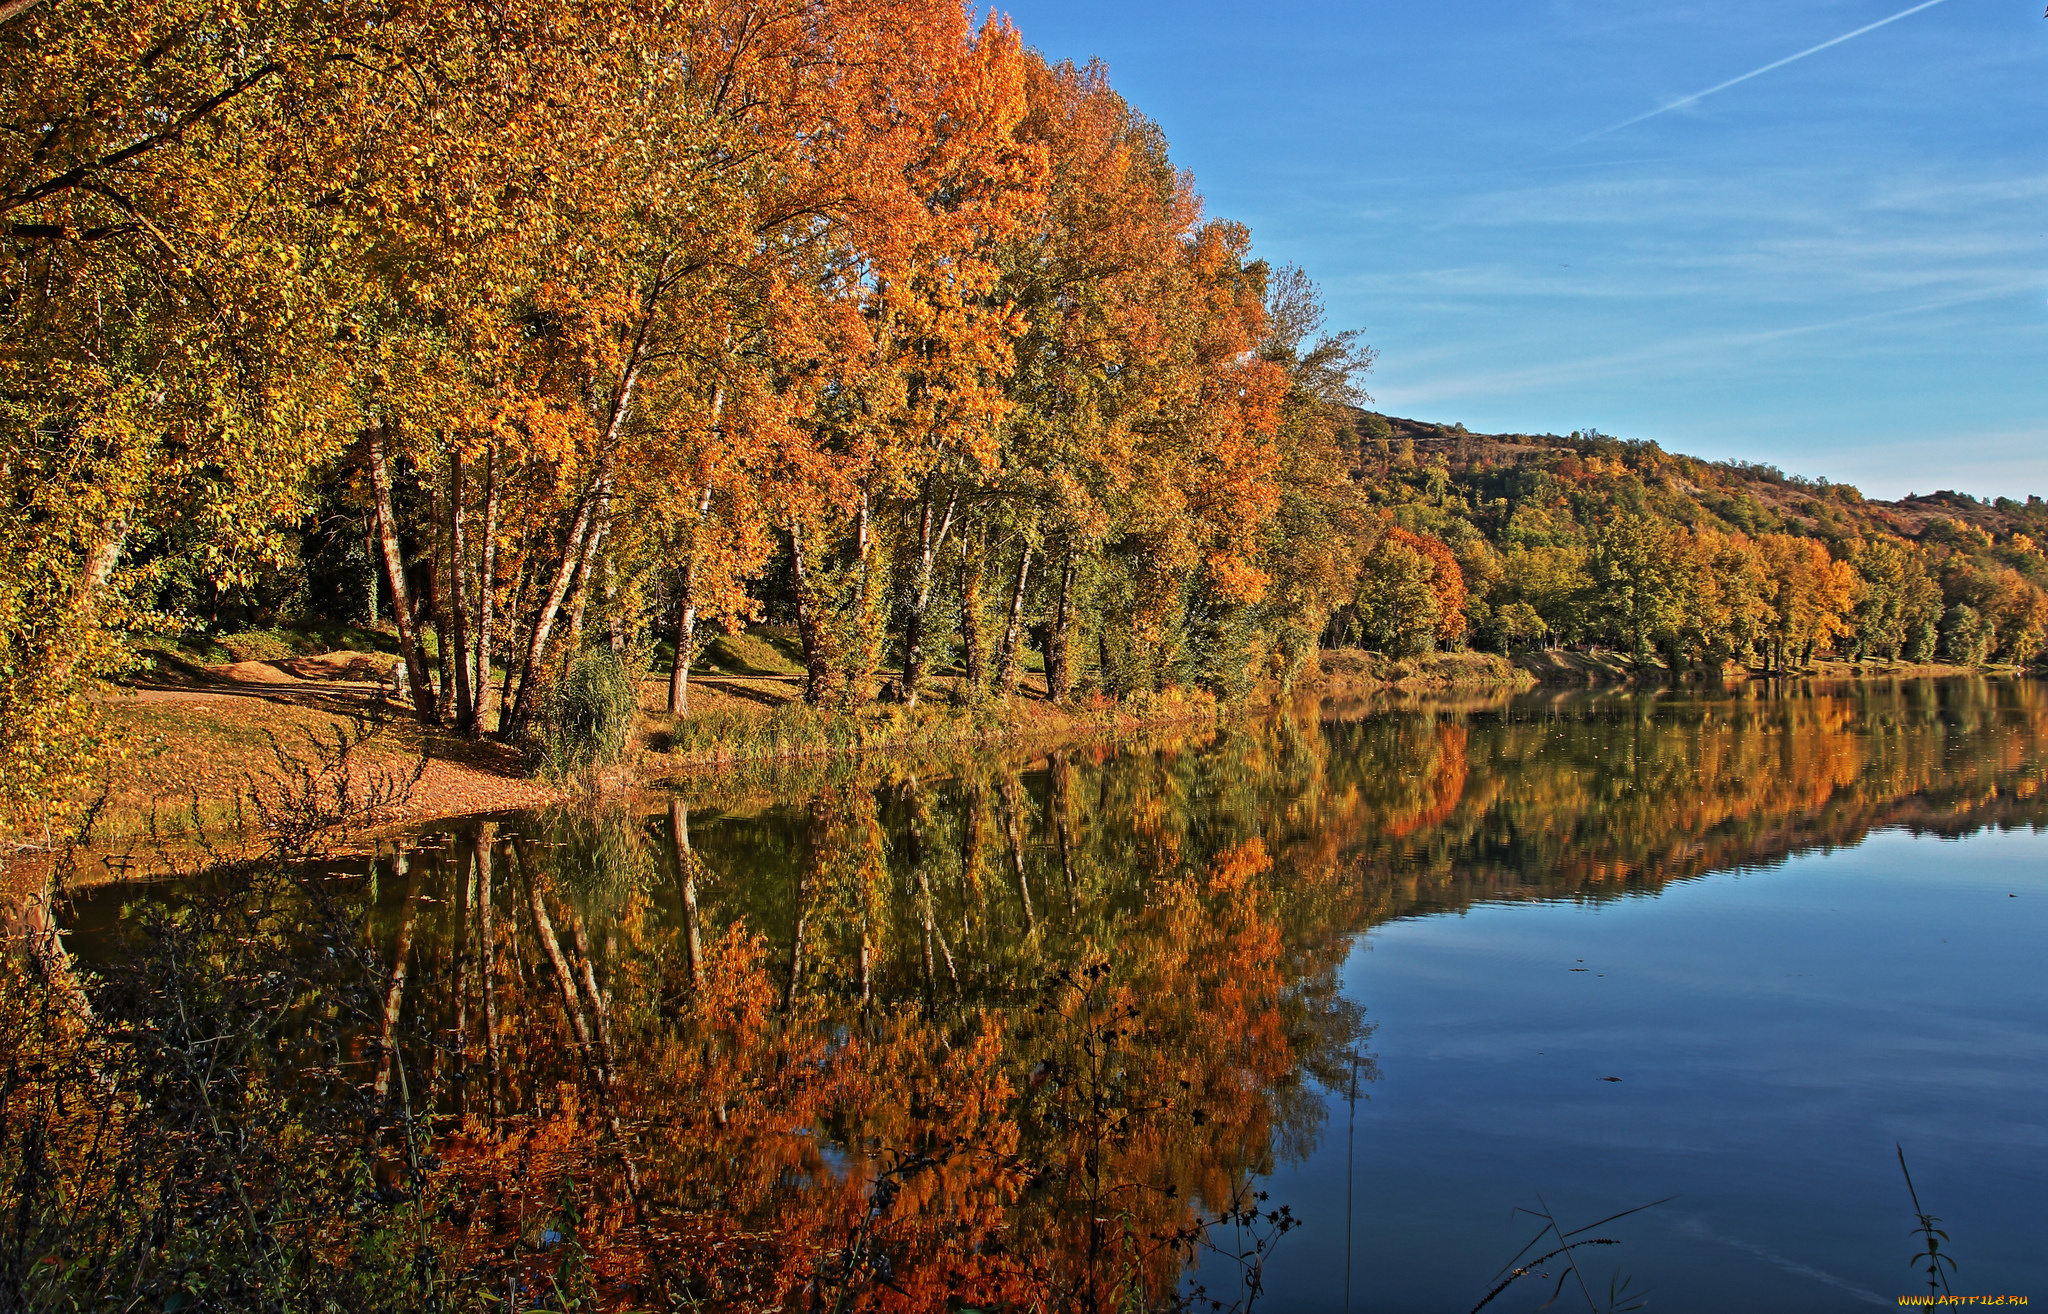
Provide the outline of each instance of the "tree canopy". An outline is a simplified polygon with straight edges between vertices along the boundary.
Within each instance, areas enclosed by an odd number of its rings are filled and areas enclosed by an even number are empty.
[[[1245,226],[1209,215],[1157,126],[1114,91],[1104,68],[1047,62],[1007,23],[932,0],[518,0],[486,9],[345,0],[75,0],[0,9],[0,793],[16,820],[47,818],[80,795],[100,738],[92,696],[153,635],[315,614],[389,625],[422,720],[519,741],[582,646],[599,642],[670,667],[669,710],[687,714],[690,659],[711,633],[772,619],[801,636],[808,701],[838,707],[929,697],[936,671],[959,668],[968,699],[1013,692],[1030,657],[1054,699],[1199,685],[1227,698],[1301,670],[1319,644],[1362,643],[1395,652],[1596,642],[1681,662],[1749,660],[1783,669],[1821,653],[2028,662],[2048,635],[2048,515],[1990,532],[1969,516],[1886,523],[1840,485],[1760,499],[1776,471],[1722,469],[1593,435],[1475,456],[1472,436],[1357,411],[1372,353],[1350,332],[1327,332],[1312,279],[1258,258]]]

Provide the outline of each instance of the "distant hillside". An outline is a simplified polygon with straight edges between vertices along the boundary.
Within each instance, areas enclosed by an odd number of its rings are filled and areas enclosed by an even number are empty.
[[[1359,463],[1356,473],[1375,481],[1397,467],[1403,443],[1412,444],[1414,460],[1424,466],[1441,458],[1461,486],[1516,470],[1545,470],[1571,479],[1600,469],[1600,463],[1624,468],[1697,506],[1702,521],[1727,530],[1798,533],[1839,542],[1875,531],[1917,540],[1931,526],[1947,521],[1978,527],[1997,540],[2019,532],[2039,540],[2048,539],[2048,504],[2039,495],[1986,501],[1949,489],[1892,501],[1865,498],[1854,485],[1787,473],[1772,464],[1717,462],[1665,451],[1655,442],[1622,439],[1592,431],[1568,435],[1486,434],[1362,410],[1358,411]]]
[[[1749,462],[1712,462],[1593,432],[1493,435],[1359,410],[1352,413],[1351,476],[1370,508],[1404,532],[1367,556],[1356,599],[1334,615],[1323,640],[1401,650],[1441,643],[1462,613],[1464,642],[1504,652],[1540,643],[1611,645],[1681,663],[1742,663],[1786,670],[1826,653],[1888,660],[2026,664],[2048,643],[2048,505],[2039,497],[1985,501],[1949,489],[1890,502],[1865,498],[1856,487]],[[1431,552],[1456,559],[1456,575],[1428,559]],[[1438,592],[1434,608],[1425,596],[1424,579]]]

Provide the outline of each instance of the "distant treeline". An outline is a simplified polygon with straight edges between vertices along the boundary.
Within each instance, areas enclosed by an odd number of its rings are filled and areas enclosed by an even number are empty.
[[[1357,596],[1334,614],[1324,640],[1415,651],[1449,640],[1503,652],[1544,643],[1601,645],[1683,667],[1734,662],[1785,670],[1824,656],[1970,665],[2033,662],[2048,639],[2048,507],[2037,497],[1988,503],[1950,492],[1894,504],[1867,501],[1854,486],[1786,476],[1773,466],[1712,463],[1597,434],[1481,436],[1364,412],[1354,476],[1363,495],[1407,534],[1390,534],[1366,555]]]
[[[1047,63],[1010,26],[935,0],[513,0],[487,8],[341,0],[147,0],[130,6],[0,5],[0,498],[0,796],[33,815],[74,794],[96,738],[92,682],[120,674],[151,635],[340,618],[391,625],[421,717],[467,734],[525,738],[555,678],[587,647],[650,659],[684,713],[690,655],[714,632],[768,619],[800,635],[810,703],[918,702],[941,666],[962,670],[966,695],[1013,691],[1028,660],[1055,698],[1201,686],[1227,697],[1299,670],[1321,640],[1403,651],[1570,641],[1786,665],[1827,650],[2028,661],[2047,616],[2030,543],[1935,527],[1909,540],[1848,519],[1771,524],[1711,500],[1690,462],[1603,439],[1537,462],[1451,463],[1355,408],[1370,353],[1351,333],[1327,333],[1312,281],[1254,258],[1245,227],[1209,218],[1156,126],[1112,91],[1103,68]],[[1798,485],[1810,500],[1847,502],[1844,489]]]

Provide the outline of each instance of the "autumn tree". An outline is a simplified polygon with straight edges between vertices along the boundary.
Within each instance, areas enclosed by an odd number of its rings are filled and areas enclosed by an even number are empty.
[[[1111,89],[1102,66],[1051,65],[1026,55],[1027,113],[1018,135],[1045,151],[1047,175],[1041,207],[1031,227],[1013,237],[1001,254],[1004,293],[1023,321],[1015,337],[1002,465],[992,483],[1007,523],[1036,532],[1045,600],[1044,646],[1047,689],[1055,699],[1067,695],[1077,676],[1080,631],[1103,575],[1102,551],[1122,525],[1121,498],[1133,475],[1145,427],[1159,427],[1174,384],[1169,364],[1177,348],[1170,317],[1176,267],[1200,214],[1189,178],[1173,166],[1160,131]]]
[[[1287,370],[1288,384],[1278,436],[1283,456],[1275,476],[1282,496],[1277,513],[1263,528],[1260,561],[1271,583],[1258,611],[1262,639],[1270,647],[1275,671],[1285,682],[1303,666],[1333,614],[1351,598],[1361,549],[1371,538],[1363,500],[1351,477],[1345,445],[1352,407],[1367,399],[1358,381],[1374,358],[1355,330],[1328,334],[1318,289],[1302,270],[1290,267],[1272,271],[1267,289],[1267,337],[1260,354]]]
[[[1846,562],[1835,561],[1821,542],[1782,534],[1766,534],[1757,540],[1766,564],[1772,615],[1769,625],[1773,669],[1785,670],[1788,662],[1809,663],[1816,649],[1823,649],[1848,631],[1848,615],[1853,604],[1855,574]]]
[[[1895,538],[1874,536],[1857,544],[1848,558],[1857,575],[1852,616],[1857,654],[1881,655],[1896,662],[1906,650],[1910,634],[1927,624],[1929,610],[1938,608],[1940,593],[1912,546]]]
[[[174,551],[229,588],[281,554],[276,524],[304,504],[308,479],[344,436],[331,253],[346,233],[306,201],[326,142],[319,107],[368,74],[350,58],[384,20],[370,7],[288,1],[226,6],[192,0],[127,5],[13,5],[0,14],[0,123],[5,125],[0,191],[7,270],[1,291],[0,482],[8,510],[0,535],[0,628],[8,652],[0,667],[0,776],[7,806],[62,814],[97,717],[83,700],[86,681],[122,670],[129,657],[114,634],[143,622],[151,577]]]
[[[1344,625],[1353,627],[1365,646],[1404,657],[1445,649],[1461,639],[1465,631],[1463,579],[1454,556],[1442,541],[1395,526],[1387,526],[1376,545],[1366,554]]]
[[[1604,622],[1603,628],[1634,656],[1646,656],[1675,633],[1683,618],[1686,587],[1689,581],[1680,552],[1678,535],[1672,527],[1644,515],[1623,513],[1596,527],[1589,537],[1588,577],[1593,597]]]

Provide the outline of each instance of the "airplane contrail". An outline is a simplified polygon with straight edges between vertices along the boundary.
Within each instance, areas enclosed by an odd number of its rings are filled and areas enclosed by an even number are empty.
[[[1924,0],[1907,9],[1710,87],[1626,120],[1597,130],[1573,141],[1570,145],[1578,145],[1626,128],[1671,111],[1685,107],[1717,93],[1937,5],[1944,0]]]

